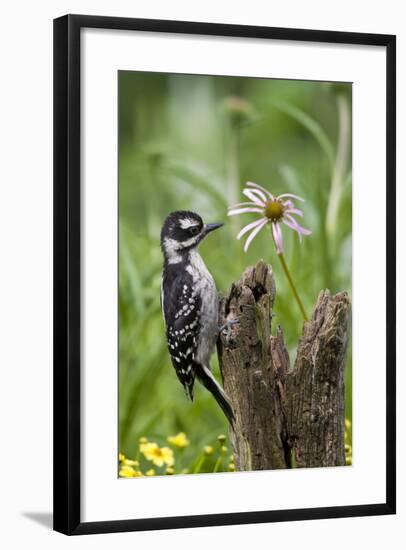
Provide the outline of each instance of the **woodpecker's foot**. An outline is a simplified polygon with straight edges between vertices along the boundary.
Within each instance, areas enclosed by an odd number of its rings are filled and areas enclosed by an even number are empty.
[[[232,329],[234,325],[239,324],[239,320],[237,319],[231,319],[233,320],[229,320],[223,325],[219,328],[219,334],[221,334],[225,335],[227,344],[229,341],[232,333]]]

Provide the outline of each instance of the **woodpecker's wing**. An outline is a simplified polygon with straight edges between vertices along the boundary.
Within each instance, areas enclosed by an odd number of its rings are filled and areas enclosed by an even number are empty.
[[[174,368],[179,379],[185,388],[187,395],[193,400],[193,388],[195,377],[194,361],[197,349],[200,318],[199,314],[201,305],[200,298],[194,289],[192,277],[186,272],[170,281],[163,280],[163,307],[166,329],[168,348]]]

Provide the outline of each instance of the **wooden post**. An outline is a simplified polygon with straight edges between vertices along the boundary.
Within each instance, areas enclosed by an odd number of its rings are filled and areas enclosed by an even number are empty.
[[[272,310],[276,291],[271,267],[260,260],[256,266],[247,268],[238,282],[233,284],[228,294],[221,300],[220,309],[221,323],[238,318],[239,324],[233,326],[229,334],[222,334],[218,341],[218,353],[225,391],[230,398],[236,417],[235,425],[231,433],[236,469],[248,471],[291,467],[293,450],[296,467],[312,467],[345,465],[344,430],[344,373],[350,306],[348,295],[344,292],[333,296],[327,291],[321,291],[311,319],[304,323],[303,334],[299,344],[295,364],[291,370],[281,327],[277,327],[275,336],[271,336]]]

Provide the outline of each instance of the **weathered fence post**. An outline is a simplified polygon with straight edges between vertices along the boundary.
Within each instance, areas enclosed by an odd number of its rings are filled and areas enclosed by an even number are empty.
[[[348,295],[343,292],[332,297],[328,291],[321,291],[311,319],[304,323],[303,334],[299,344],[295,364],[291,370],[281,327],[277,328],[275,336],[271,336],[272,310],[276,291],[271,267],[260,260],[256,266],[247,268],[238,282],[233,284],[227,296],[222,299],[220,309],[221,322],[238,318],[239,323],[233,326],[230,334],[222,334],[218,342],[218,353],[225,390],[231,401],[236,417],[235,426],[231,433],[236,470],[257,470],[287,468],[291,467],[292,449],[297,467],[345,465],[344,430],[344,373],[350,305]]]

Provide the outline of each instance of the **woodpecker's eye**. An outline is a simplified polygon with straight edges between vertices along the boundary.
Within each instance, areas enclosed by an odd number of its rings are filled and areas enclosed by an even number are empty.
[[[199,228],[198,226],[194,226],[189,229],[189,233],[194,236],[195,234],[196,236],[199,232]]]

